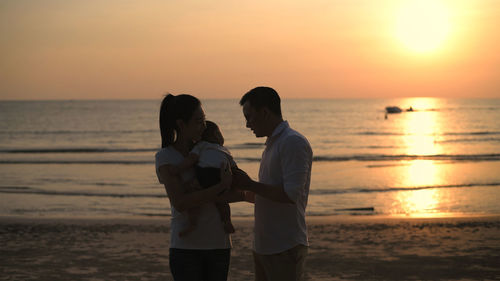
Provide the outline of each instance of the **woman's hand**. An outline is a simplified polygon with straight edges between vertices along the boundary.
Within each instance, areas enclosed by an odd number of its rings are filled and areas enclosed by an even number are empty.
[[[185,188],[185,192],[188,193],[201,190],[203,189],[200,185],[197,179],[196,178],[184,183]]]

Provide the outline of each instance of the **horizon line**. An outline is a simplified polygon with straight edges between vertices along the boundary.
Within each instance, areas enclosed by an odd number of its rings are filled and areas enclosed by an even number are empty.
[[[482,99],[486,100],[491,99],[491,100],[500,99],[500,97],[443,97],[421,96],[414,96],[412,97],[329,97],[331,98],[319,97],[315,98],[315,97],[300,98],[294,97],[281,97],[281,100],[372,100],[395,99],[413,99],[420,98],[443,99]],[[1,99],[0,97],[0,102],[40,102],[63,101],[69,101],[67,102],[76,101],[154,101],[163,99],[163,96],[158,98],[103,98],[101,99],[97,98],[93,98],[85,99],[87,98],[67,99]],[[238,100],[241,98],[221,98],[217,97],[209,98],[204,98],[196,97],[202,101],[205,100]]]

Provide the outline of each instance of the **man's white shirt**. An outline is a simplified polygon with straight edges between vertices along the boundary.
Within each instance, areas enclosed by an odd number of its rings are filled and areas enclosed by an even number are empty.
[[[259,171],[259,183],[282,186],[286,194],[293,203],[281,203],[256,195],[255,202],[255,231],[254,250],[260,254],[273,254],[282,252],[292,248],[299,244],[308,246],[307,227],[305,221],[305,213],[308,197],[310,184],[313,153],[308,140],[298,132],[290,128],[287,121],[283,121],[275,129],[266,142],[266,147],[263,153]]]

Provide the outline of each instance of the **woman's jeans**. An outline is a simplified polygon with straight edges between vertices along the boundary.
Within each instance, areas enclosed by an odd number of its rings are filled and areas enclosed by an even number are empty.
[[[199,250],[194,250],[170,248],[170,261],[169,263],[172,274],[175,281],[194,281],[196,280],[205,281],[211,280],[216,281],[223,281],[227,280],[230,260],[230,253],[231,249]]]

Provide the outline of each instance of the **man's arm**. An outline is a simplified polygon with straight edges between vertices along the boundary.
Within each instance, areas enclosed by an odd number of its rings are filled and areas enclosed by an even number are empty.
[[[256,194],[276,202],[287,203],[294,203],[288,196],[285,192],[283,186],[265,184],[252,180],[242,169],[238,169],[234,171],[233,178],[233,185],[240,189],[254,193],[253,195],[248,193],[249,199],[253,197],[253,202],[255,193]]]
[[[279,186],[260,183],[252,180],[245,172],[239,169],[233,172],[233,185],[244,190],[247,190],[271,200],[277,202],[294,204],[297,200],[304,192],[304,187],[309,179],[312,161],[312,151],[309,144],[306,139],[298,136],[294,136],[287,139],[280,151],[281,156],[280,159],[283,178],[283,184]]]

